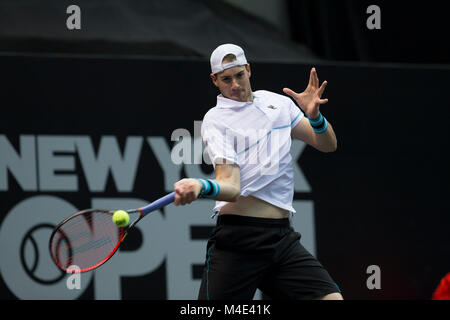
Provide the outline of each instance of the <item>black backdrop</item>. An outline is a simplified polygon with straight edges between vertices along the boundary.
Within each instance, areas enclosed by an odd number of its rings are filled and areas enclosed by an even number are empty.
[[[450,270],[449,207],[449,170],[448,166],[449,104],[445,99],[446,88],[450,80],[450,69],[393,67],[372,65],[330,64],[315,64],[321,80],[329,81],[326,94],[330,101],[321,111],[333,125],[338,138],[338,151],[332,154],[322,154],[308,147],[298,161],[312,189],[312,194],[295,193],[295,199],[314,199],[317,255],[333,276],[347,299],[429,299],[440,279]],[[210,82],[208,62],[202,61],[49,57],[28,57],[4,56],[0,59],[1,80],[0,93],[0,132],[18,149],[19,135],[28,134],[90,135],[95,145],[101,135],[116,135],[122,147],[127,135],[164,136],[169,142],[171,133],[178,128],[192,129],[194,120],[201,120],[203,115],[215,102],[216,90]],[[299,91],[306,87],[310,65],[270,64],[252,64],[252,85],[254,90],[265,89],[280,93],[285,85]],[[161,172],[150,160],[150,164],[141,163],[132,195],[150,199],[161,195]],[[38,193],[23,191],[9,174],[9,190],[1,191],[0,224],[4,215],[21,199]],[[369,290],[366,286],[368,265],[378,265],[381,269],[381,290]],[[75,194],[62,194],[80,207],[89,206],[82,188]],[[15,298],[5,285],[0,283],[0,296],[7,298]],[[104,192],[114,195],[116,191],[111,182]],[[124,296],[138,298],[140,292],[135,292]],[[147,184],[150,176],[154,184]]]
[[[425,3],[416,3],[404,0],[397,1],[379,0],[375,1],[365,0],[343,0],[339,1],[327,0],[288,0],[292,39],[309,47],[319,57],[330,60],[349,61],[409,63],[430,64],[450,64],[450,43],[445,36],[449,30],[447,17],[446,2],[439,0],[430,0]],[[366,21],[374,12],[367,13],[367,8],[372,5],[376,5],[380,8],[381,29],[371,30],[367,28]]]

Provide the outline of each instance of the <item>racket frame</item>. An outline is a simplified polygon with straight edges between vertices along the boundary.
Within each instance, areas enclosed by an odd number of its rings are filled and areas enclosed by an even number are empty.
[[[52,243],[54,236],[58,233],[63,233],[60,228],[63,225],[70,220],[75,218],[81,215],[91,214],[95,212],[101,212],[109,214],[112,216],[115,211],[103,209],[85,209],[74,214],[68,217],[59,223],[53,230],[50,237],[49,242],[49,249],[50,255],[52,260],[58,268],[65,272],[70,273],[81,273],[89,271],[99,267],[111,258],[119,248],[124,238],[125,238],[128,227],[117,227],[120,233],[119,235],[119,239],[114,248],[106,257],[99,262],[92,266],[80,269],[71,269],[70,266],[71,266],[70,259],[67,267],[61,265],[57,256],[54,255],[52,248]],[[72,249],[69,245],[69,250],[73,250]],[[64,239],[63,237],[60,241]],[[59,250],[54,250],[57,252]],[[67,237],[64,238],[67,239]]]
[[[167,205],[174,201],[175,192],[172,192],[145,206],[137,209],[123,210],[130,214],[138,213],[139,217],[131,223],[124,227],[117,227],[120,232],[119,240],[113,250],[102,260],[92,266],[81,269],[70,269],[71,263],[67,268],[61,265],[57,258],[54,255],[52,251],[52,241],[57,232],[60,230],[60,227],[70,220],[81,215],[86,215],[87,213],[100,212],[111,214],[111,218],[116,210],[96,209],[88,209],[80,211],[68,217],[59,223],[53,230],[49,240],[49,250],[51,258],[57,267],[67,273],[83,273],[98,268],[110,259],[119,249],[130,229],[134,227],[140,220],[150,213]]]

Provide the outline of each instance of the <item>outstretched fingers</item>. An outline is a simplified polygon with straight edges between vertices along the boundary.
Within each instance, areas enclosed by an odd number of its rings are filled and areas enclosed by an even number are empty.
[[[298,95],[298,93],[297,93],[292,90],[288,88],[284,88],[283,91],[286,94],[294,98],[295,99]]]
[[[327,85],[327,81],[324,81],[318,91],[318,96],[321,97]]]
[[[319,86],[319,80],[316,68],[313,67],[311,70],[310,75],[310,86],[311,84],[314,88],[318,88]]]
[[[327,99],[319,99],[318,103],[321,105],[324,104],[328,103],[329,100]]]

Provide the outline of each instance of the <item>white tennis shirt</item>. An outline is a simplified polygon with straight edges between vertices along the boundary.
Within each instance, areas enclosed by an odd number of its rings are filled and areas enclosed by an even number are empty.
[[[253,92],[254,97],[253,102],[240,102],[225,98],[221,94],[217,98],[217,105],[209,110],[204,117],[201,129],[202,138],[211,161],[214,167],[221,163],[236,163],[240,168],[241,196],[253,196],[295,214],[295,210],[292,206],[294,187],[294,175],[290,151],[291,143],[291,129],[297,125],[304,115],[298,106],[288,97],[271,92],[261,90]],[[217,200],[213,211],[217,213],[227,202]]]

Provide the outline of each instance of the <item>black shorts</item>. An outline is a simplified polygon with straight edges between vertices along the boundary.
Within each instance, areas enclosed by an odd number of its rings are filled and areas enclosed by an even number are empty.
[[[207,244],[206,259],[198,299],[203,300],[226,300],[231,299],[252,300],[257,288],[271,299],[316,299],[331,293],[341,292],[338,287],[327,272],[315,257],[310,254],[300,243],[300,234],[294,231],[290,224],[289,219],[272,219],[248,217],[236,215],[219,215],[216,226]]]

